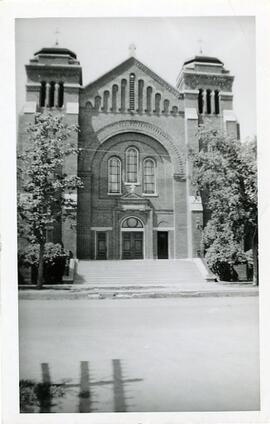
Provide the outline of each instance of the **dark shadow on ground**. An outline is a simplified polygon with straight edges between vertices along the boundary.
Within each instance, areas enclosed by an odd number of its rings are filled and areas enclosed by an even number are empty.
[[[50,372],[48,363],[41,363],[42,382],[36,382],[32,380],[20,380],[20,413],[45,413],[58,412],[58,404],[61,398],[65,397],[74,388],[78,389],[78,394],[72,394],[78,397],[78,410],[72,411],[83,413],[98,412],[93,407],[93,391],[95,387],[100,386],[108,385],[112,388],[113,394],[113,400],[114,406],[112,412],[127,412],[127,399],[125,395],[125,385],[143,381],[141,378],[134,378],[132,379],[124,378],[120,359],[112,359],[112,379],[99,381],[91,379],[90,366],[89,361],[82,361],[80,364],[80,377],[79,384],[72,383],[72,380],[65,380],[64,382],[56,383],[51,382]]]

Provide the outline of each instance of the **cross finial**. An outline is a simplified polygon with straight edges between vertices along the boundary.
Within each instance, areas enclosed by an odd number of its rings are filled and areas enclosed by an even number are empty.
[[[58,35],[60,34],[60,30],[59,32],[58,28],[56,28],[55,33],[55,46],[58,46],[59,44],[59,40],[58,37],[59,39]]]
[[[199,54],[202,55],[203,53],[202,45],[203,41],[204,40],[200,39],[198,40],[199,46]]]
[[[129,51],[130,57],[136,57],[136,45],[133,43],[129,45]]]

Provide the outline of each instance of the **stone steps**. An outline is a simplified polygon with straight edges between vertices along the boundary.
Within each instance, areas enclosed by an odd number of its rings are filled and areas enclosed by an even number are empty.
[[[133,260],[129,261],[78,261],[77,271],[75,279],[75,283],[83,283],[97,285],[110,285],[119,286],[123,285],[127,286],[150,285],[163,285],[185,283],[201,283],[205,281],[196,264],[191,260]]]

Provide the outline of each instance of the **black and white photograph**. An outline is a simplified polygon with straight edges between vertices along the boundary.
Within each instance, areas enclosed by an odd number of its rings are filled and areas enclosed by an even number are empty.
[[[119,413],[128,420],[132,413],[260,413],[262,407],[260,345],[261,247],[258,196],[258,151],[260,147],[257,118],[256,45],[256,16],[171,16],[54,16],[18,17],[14,20],[16,143],[13,159],[16,163],[16,226],[15,263],[18,327],[17,374],[18,414],[32,419],[42,415],[67,417],[72,414],[107,417]]]
[[[137,412],[247,410],[259,410],[258,280],[257,193],[254,59],[255,39],[254,18],[83,19],[24,19],[16,21],[18,103],[20,84],[24,84],[25,102],[19,103],[18,140],[18,260],[19,307],[20,412]],[[237,105],[242,124],[234,107],[234,96],[238,96]],[[187,41],[184,50],[177,46],[184,37]]]

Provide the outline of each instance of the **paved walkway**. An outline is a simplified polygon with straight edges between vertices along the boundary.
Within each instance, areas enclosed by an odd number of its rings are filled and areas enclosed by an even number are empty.
[[[77,284],[44,285],[42,290],[38,290],[33,286],[20,286],[19,295],[20,299],[81,299],[85,298],[90,299],[103,299],[107,298],[116,299],[153,298],[182,297],[209,297],[258,296],[259,290],[257,286],[253,286],[252,283],[203,282],[198,283],[186,282],[182,282],[177,284],[166,283],[162,284],[146,285],[113,285]]]

